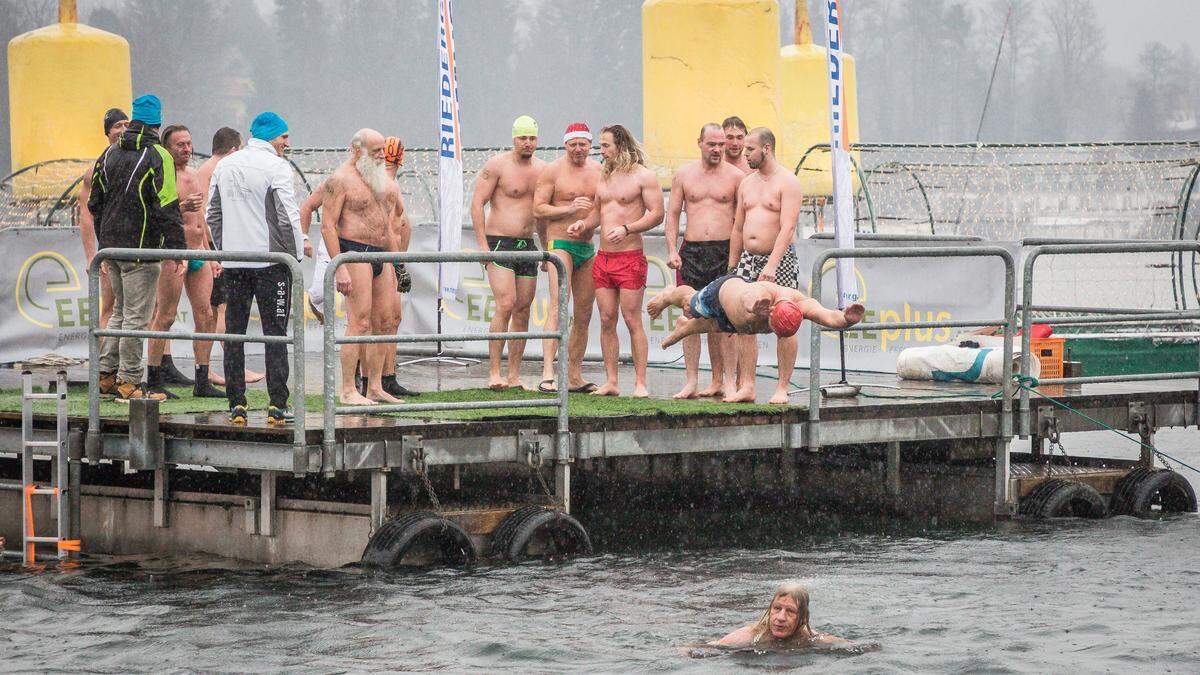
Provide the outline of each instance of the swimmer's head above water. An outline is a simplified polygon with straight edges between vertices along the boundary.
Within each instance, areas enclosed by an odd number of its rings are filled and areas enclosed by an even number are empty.
[[[812,635],[809,625],[809,596],[805,588],[797,584],[783,584],[776,592],[770,604],[760,619],[753,626],[755,644],[769,637],[777,643],[787,643],[808,641]]]

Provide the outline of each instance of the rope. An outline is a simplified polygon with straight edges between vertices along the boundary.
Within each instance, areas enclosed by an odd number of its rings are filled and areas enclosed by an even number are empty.
[[[1038,382],[1037,378],[1018,376],[1014,378],[1019,389],[1029,391],[1061,408],[1070,412],[1104,429],[1112,432],[1150,451],[1164,461],[1169,460],[1200,474],[1200,469],[1192,466],[1124,432],[1108,425],[1078,410],[1059,400],[1044,394],[1037,390]],[[992,395],[995,398],[1003,395],[1002,391]]]

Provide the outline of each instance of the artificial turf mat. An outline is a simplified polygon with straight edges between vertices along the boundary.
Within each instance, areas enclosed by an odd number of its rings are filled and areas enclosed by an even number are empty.
[[[629,397],[601,397],[588,394],[569,394],[569,412],[572,418],[598,417],[715,415],[777,413],[786,407],[761,404],[728,404],[711,400],[640,399]],[[480,388],[472,389],[425,392],[419,397],[408,399],[413,403],[489,401],[506,400],[552,399],[541,393],[514,389],[495,391]],[[537,417],[554,417],[557,413],[554,407],[399,413],[395,415],[444,420],[478,420]],[[228,404],[224,398],[206,399],[191,398],[191,387],[170,388],[180,399],[160,403],[160,414],[182,414],[228,411]],[[69,416],[83,417],[87,415],[87,393],[85,388],[71,387],[68,399]],[[0,390],[0,412],[21,412],[21,395],[19,389]],[[128,416],[128,406],[111,400],[102,400],[100,408],[101,417],[119,418]],[[268,403],[266,390],[247,389],[248,410],[266,410]],[[307,412],[319,412],[324,408],[321,395],[308,394],[305,399]],[[37,414],[54,414],[54,401],[36,401],[34,409]]]

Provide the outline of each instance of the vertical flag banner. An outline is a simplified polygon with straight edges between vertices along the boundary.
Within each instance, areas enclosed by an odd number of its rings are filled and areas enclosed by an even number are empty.
[[[440,104],[439,113],[439,171],[438,175],[439,197],[439,252],[460,252],[463,222],[463,197],[464,193],[460,128],[459,98],[456,74],[452,0],[439,0],[439,27],[438,31]],[[439,264],[439,297],[457,296],[460,282],[458,263]]]
[[[842,49],[840,29],[842,17],[839,0],[827,0],[827,53],[829,69],[829,80],[832,168],[835,235],[838,248],[854,248],[853,192],[848,128],[846,123],[844,107],[844,83],[842,67]],[[841,309],[857,301],[859,296],[853,260],[845,258],[836,260],[838,299],[838,305]],[[802,5],[797,11],[805,11]]]

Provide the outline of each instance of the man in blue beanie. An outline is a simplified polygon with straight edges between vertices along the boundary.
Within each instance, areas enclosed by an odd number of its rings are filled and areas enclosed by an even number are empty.
[[[146,94],[134,100],[132,120],[116,145],[106,149],[94,164],[88,208],[93,217],[99,248],[186,249],[173,160],[159,142],[158,131],[162,116],[162,104],[156,95]],[[158,260],[108,260],[106,264],[114,297],[108,328],[120,330],[146,330],[154,308],[160,265]],[[121,403],[136,398],[166,399],[164,394],[146,394],[140,383],[144,372],[142,338],[110,338],[103,341],[99,366],[101,395],[114,395]]]
[[[216,165],[210,183],[206,220],[217,251],[284,252],[299,260],[304,245],[293,185],[293,171],[283,156],[290,146],[287,123],[277,113],[263,112],[251,124],[251,139],[243,150],[231,154]],[[285,335],[291,310],[291,277],[289,268],[283,263],[231,262],[223,263],[226,295],[226,330],[232,334],[245,334],[252,303],[257,301],[264,335]],[[266,344],[266,378],[270,402],[267,422],[271,425],[285,425],[290,417],[287,380],[289,373],[287,344]],[[246,424],[244,342],[224,342],[226,392],[230,408],[230,421],[234,424]]]

